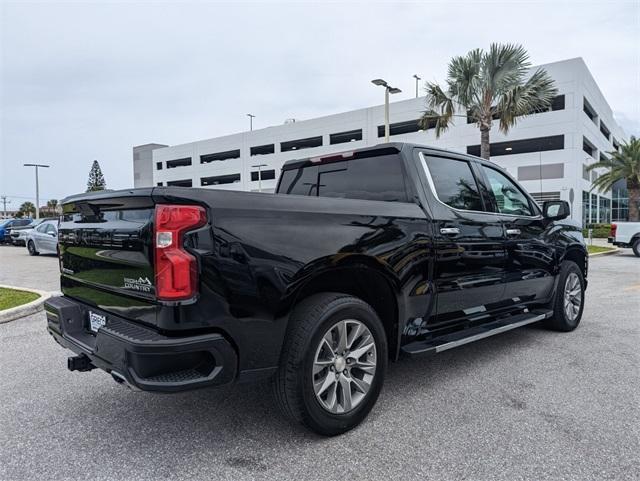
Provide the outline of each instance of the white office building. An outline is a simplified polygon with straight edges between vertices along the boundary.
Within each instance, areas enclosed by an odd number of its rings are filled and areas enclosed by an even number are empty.
[[[500,133],[496,122],[491,132],[491,160],[507,169],[538,200],[562,199],[571,202],[573,218],[584,223],[609,222],[624,217],[623,199],[612,198],[612,192],[602,194],[590,188],[597,171],[587,172],[586,167],[619,146],[627,136],[614,120],[611,109],[582,59],[577,58],[541,65],[554,79],[559,92],[550,109],[521,119],[508,135]],[[134,147],[134,187],[172,185],[238,190],[273,192],[282,165],[287,160],[315,156],[378,144],[384,141],[384,107],[381,105],[307,120],[288,121],[281,125],[173,146],[150,144]],[[390,103],[390,141],[411,142],[479,155],[480,133],[475,124],[466,122],[463,111],[450,129],[437,140],[433,129],[421,130],[418,121],[425,108],[423,97]]]

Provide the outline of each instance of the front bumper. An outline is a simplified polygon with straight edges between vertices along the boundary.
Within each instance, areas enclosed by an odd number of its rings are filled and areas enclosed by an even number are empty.
[[[116,380],[125,381],[135,389],[160,392],[175,392],[210,386],[226,384],[235,378],[237,369],[237,354],[229,342],[220,334],[216,333],[185,337],[169,337],[130,321],[63,296],[50,298],[45,304],[48,331],[58,343],[76,353],[88,357],[92,365],[112,374]],[[88,327],[90,311],[106,318],[106,324],[93,334]]]

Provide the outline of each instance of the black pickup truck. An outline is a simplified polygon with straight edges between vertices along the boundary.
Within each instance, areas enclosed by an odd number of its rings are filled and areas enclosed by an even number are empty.
[[[418,145],[393,143],[284,164],[276,194],[170,187],[158,187],[78,195],[65,199],[59,229],[61,295],[46,302],[48,330],[58,343],[77,354],[68,360],[68,369],[82,371],[101,368],[118,382],[140,391],[171,392],[271,377],[277,402],[288,416],[327,436],[352,429],[368,415],[381,391],[387,362],[405,356],[433,354],[538,321],[557,331],[575,330],[582,316],[588,266],[587,252],[579,227],[569,219],[569,205],[563,201],[546,202],[542,208],[498,165],[474,157]]]

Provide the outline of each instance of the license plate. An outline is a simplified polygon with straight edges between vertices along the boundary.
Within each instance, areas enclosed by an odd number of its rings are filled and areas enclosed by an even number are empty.
[[[97,333],[99,328],[103,327],[106,323],[106,316],[105,316],[89,311],[89,327],[92,332]]]

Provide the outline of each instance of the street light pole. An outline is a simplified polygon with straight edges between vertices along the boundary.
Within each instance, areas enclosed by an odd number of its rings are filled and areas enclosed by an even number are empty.
[[[248,113],[249,114],[245,114],[249,117],[250,121],[250,131],[252,131],[253,130],[252,125],[253,118],[257,117],[256,116],[252,114]]]
[[[251,166],[254,168],[258,168],[258,191],[261,192],[261,168],[267,166],[267,164],[259,164]]]
[[[40,167],[45,168],[49,168],[50,166],[49,165],[41,164],[23,164],[23,166],[30,167],[35,167],[36,192],[36,219],[40,219],[39,206],[39,185],[38,168]]]
[[[389,94],[394,94],[402,92],[399,88],[395,88],[390,86],[387,82],[382,79],[375,79],[371,81],[374,85],[381,86],[385,88],[384,118],[385,126],[385,143],[389,142],[390,133],[389,118]]]
[[[415,94],[417,99],[418,97],[418,83],[420,79],[421,81],[421,77],[420,77],[416,74],[414,74],[413,76],[415,79]]]

